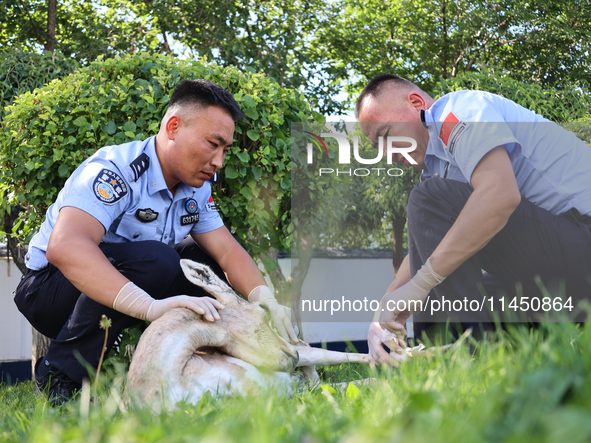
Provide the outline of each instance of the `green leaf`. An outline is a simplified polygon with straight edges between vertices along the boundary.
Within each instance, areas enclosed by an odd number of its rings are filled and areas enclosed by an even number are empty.
[[[117,130],[117,125],[111,119],[103,128],[103,130],[109,134],[114,134]]]
[[[247,133],[247,135],[251,140],[256,141],[259,139],[259,133],[251,129]]]
[[[358,398],[360,394],[360,390],[359,389],[355,384],[351,383],[349,383],[346,389],[346,391],[345,395],[347,399],[347,400],[352,401]]]
[[[123,129],[126,133],[127,136],[127,132],[135,133],[136,129],[136,125],[133,121],[129,120],[123,125]]]
[[[255,165],[252,169],[253,174],[256,180],[259,180],[262,175],[262,169],[256,166]]]
[[[256,102],[253,97],[249,95],[245,95],[244,97],[243,95],[241,102],[245,105],[249,107],[255,108],[256,106]]]
[[[253,120],[257,120],[259,117],[259,115],[257,111],[254,107],[245,107],[243,110],[243,111],[247,116]]]
[[[266,255],[263,261],[263,264],[266,271],[270,273],[274,272],[277,269],[279,269],[279,264],[274,260],[273,260],[271,256],[267,255]]]
[[[320,387],[323,392],[323,393],[330,394],[336,394],[336,392],[337,392],[335,388],[329,385],[325,384],[321,384]]]
[[[421,411],[427,411],[432,408],[435,402],[436,397],[434,393],[430,392],[415,392],[410,394],[410,403],[409,407],[414,410]]]
[[[229,166],[225,166],[223,170],[224,177],[231,180],[232,179],[234,179],[238,177],[238,174],[234,167],[231,165],[227,165]]]
[[[80,116],[73,121],[73,124],[79,127],[86,126],[88,122],[84,116]]]
[[[248,161],[250,158],[249,154],[246,152],[240,152],[236,154],[239,159],[243,162],[248,162]]]
[[[247,198],[249,201],[251,198],[251,196],[250,191],[248,187],[242,187],[240,190],[240,194]]]
[[[70,170],[67,164],[66,163],[62,163],[59,167],[58,169],[58,173],[60,177],[66,177],[69,175],[70,171]]]

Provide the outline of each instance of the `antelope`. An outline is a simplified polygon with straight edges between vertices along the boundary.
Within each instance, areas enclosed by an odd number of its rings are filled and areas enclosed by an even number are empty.
[[[290,395],[294,394],[294,387],[307,382],[316,383],[319,379],[314,365],[368,362],[368,354],[344,353],[312,348],[302,341],[295,345],[288,343],[275,331],[267,307],[256,302],[252,303],[241,298],[206,265],[183,259],[180,266],[188,280],[203,288],[226,307],[219,312],[221,319],[210,323],[193,311],[183,308],[172,309],[151,324],[142,335],[132,359],[128,375],[125,395],[131,403],[141,406],[147,405],[157,410],[163,408],[172,410],[179,401],[195,405],[208,391],[213,397],[239,395],[272,389],[279,394]],[[421,349],[407,348],[408,352]],[[393,337],[387,336],[384,341]]]

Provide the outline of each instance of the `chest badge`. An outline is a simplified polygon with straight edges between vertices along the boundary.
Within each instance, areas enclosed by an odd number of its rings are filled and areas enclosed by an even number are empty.
[[[159,213],[152,210],[152,209],[148,208],[146,209],[138,209],[136,212],[136,216],[140,221],[144,223],[148,223],[153,221],[157,219]]]
[[[185,204],[185,208],[189,214],[193,214],[196,213],[198,208],[196,200],[192,198],[191,198],[187,200]]]
[[[199,221],[199,213],[195,213],[197,214],[182,215],[180,218],[180,222],[181,226],[184,226],[198,223]]]

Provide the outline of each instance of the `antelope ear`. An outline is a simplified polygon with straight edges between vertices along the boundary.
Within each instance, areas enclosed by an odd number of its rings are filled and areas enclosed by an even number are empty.
[[[206,265],[187,259],[181,259],[180,262],[181,267],[186,278],[192,283],[204,289],[223,304],[227,304],[238,299],[232,288],[223,281]]]

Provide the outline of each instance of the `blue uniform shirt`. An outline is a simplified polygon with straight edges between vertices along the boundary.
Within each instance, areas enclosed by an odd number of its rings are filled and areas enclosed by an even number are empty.
[[[220,228],[223,224],[212,198],[210,182],[205,182],[201,188],[195,188],[179,183],[174,196],[167,188],[155,150],[155,136],[145,141],[137,141],[121,145],[105,147],[99,150],[80,165],[66,182],[55,202],[49,208],[40,230],[31,240],[26,258],[27,267],[36,271],[48,265],[45,255],[50,235],[62,207],[69,206],[79,208],[96,218],[105,228],[106,232],[102,241],[108,243],[123,243],[133,241],[156,240],[173,246],[179,243],[190,233],[204,233]]]
[[[446,95],[437,100],[424,114],[425,124],[429,131],[429,141],[425,158],[424,178],[429,178],[437,174],[443,177],[469,183],[473,172],[479,161],[491,150],[498,146],[504,146],[510,157],[521,196],[558,216],[575,207],[581,214],[591,215],[591,148],[569,131],[533,112],[509,100],[490,93],[479,91],[458,91]]]

